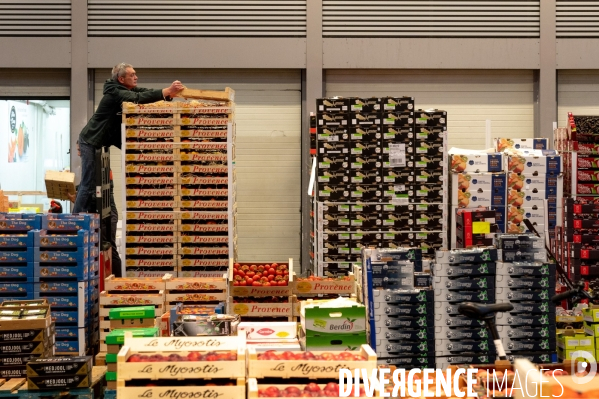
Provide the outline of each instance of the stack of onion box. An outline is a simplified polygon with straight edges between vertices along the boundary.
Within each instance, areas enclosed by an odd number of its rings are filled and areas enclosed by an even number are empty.
[[[27,363],[27,375],[28,389],[32,390],[45,389],[63,389],[86,388],[91,387],[92,383],[92,356],[82,356],[80,357],[69,357],[38,359],[31,362]]]
[[[33,300],[29,301],[4,301],[0,307],[0,378],[22,378],[27,375],[26,368],[27,362],[43,357],[54,356],[54,348],[55,334],[47,301],[43,300]]]

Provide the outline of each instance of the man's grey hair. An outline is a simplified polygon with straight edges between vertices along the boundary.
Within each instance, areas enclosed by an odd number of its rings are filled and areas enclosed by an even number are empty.
[[[118,77],[124,77],[126,74],[126,69],[128,68],[132,68],[134,67],[130,64],[125,63],[121,63],[117,65],[112,69],[112,79],[116,81],[117,79],[118,81]]]

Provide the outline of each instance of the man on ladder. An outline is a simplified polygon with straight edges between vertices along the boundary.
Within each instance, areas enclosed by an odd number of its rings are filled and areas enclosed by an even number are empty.
[[[96,195],[96,176],[97,170],[96,149],[108,148],[113,145],[121,149],[121,118],[122,102],[130,102],[142,104],[163,100],[170,101],[185,88],[180,81],[174,81],[169,87],[162,89],[149,89],[137,87],[137,75],[131,64],[121,63],[112,68],[112,78],[105,82],[103,90],[103,96],[95,112],[81,132],[78,139],[81,158],[81,180],[75,201],[73,213],[86,212],[90,207],[89,205]],[[121,276],[121,269],[116,270],[116,264],[112,269],[114,274]],[[111,189],[111,205],[115,203]],[[116,252],[115,243],[112,242],[114,254]]]

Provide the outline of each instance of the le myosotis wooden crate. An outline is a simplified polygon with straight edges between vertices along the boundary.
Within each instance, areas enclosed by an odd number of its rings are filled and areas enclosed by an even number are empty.
[[[225,378],[245,378],[245,354],[246,348],[244,336],[238,337],[231,336],[195,337],[131,338],[126,335],[125,342],[118,355],[118,375],[119,381],[126,381],[134,379],[183,379],[200,378],[204,379]]]
[[[329,378],[334,380],[339,378],[339,369],[365,369],[369,372],[377,367],[377,355],[368,345],[362,345],[359,351],[351,352],[310,351],[304,352],[271,352],[258,354],[254,348],[248,347],[248,377],[253,378],[266,378],[270,377],[287,378]]]

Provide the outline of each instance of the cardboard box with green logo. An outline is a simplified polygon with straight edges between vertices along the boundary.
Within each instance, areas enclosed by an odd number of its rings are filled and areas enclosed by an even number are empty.
[[[302,303],[301,314],[301,340],[307,350],[351,350],[367,343],[366,328],[366,310],[364,306],[345,298],[338,298],[330,301],[308,302]]]

